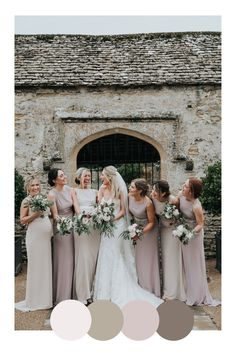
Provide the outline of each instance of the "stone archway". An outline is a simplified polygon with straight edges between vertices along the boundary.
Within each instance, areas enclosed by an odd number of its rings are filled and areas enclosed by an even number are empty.
[[[70,160],[71,166],[70,171],[76,171],[78,164],[78,157],[80,153],[86,150],[86,146],[90,144],[95,145],[94,143],[102,138],[112,136],[123,135],[129,138],[130,137],[133,142],[139,140],[143,147],[144,145],[148,149],[149,144],[149,150],[154,156],[156,150],[156,156],[158,156],[158,161],[159,165],[158,178],[166,178],[167,171],[166,170],[166,154],[162,146],[152,138],[142,133],[137,132],[133,130],[126,129],[120,128],[113,128],[115,129],[110,129],[98,132],[98,133],[91,135],[87,137],[81,141],[74,147],[72,151]],[[150,159],[148,163],[151,163]],[[147,177],[144,174],[143,177]]]

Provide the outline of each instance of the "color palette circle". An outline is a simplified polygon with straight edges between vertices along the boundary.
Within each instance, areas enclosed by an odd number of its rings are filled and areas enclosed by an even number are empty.
[[[121,309],[115,304],[110,301],[106,300],[97,300],[87,307],[91,313],[92,321],[91,326],[89,330],[88,334],[95,339],[103,341],[112,339],[120,332],[123,324],[123,315]]]
[[[172,300],[162,303],[157,309],[160,319],[160,323],[157,331],[159,335],[168,340],[179,340],[185,337],[189,334],[193,327],[194,320],[194,316],[193,312],[187,305],[182,302],[178,300]]]
[[[85,335],[88,331],[91,325],[91,316],[90,312],[84,304],[76,300],[65,300],[56,305],[51,314],[50,319],[50,323],[53,330],[58,336],[64,339],[69,340],[75,340],[80,338]]]
[[[156,331],[158,327],[159,323],[159,316],[155,307],[149,303],[145,301],[141,300],[137,300],[127,303],[122,309],[124,319],[124,323],[122,329],[123,334],[129,338],[135,340],[144,340],[152,336]]]

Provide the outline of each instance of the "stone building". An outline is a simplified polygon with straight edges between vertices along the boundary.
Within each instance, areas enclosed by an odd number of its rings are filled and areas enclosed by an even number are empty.
[[[37,173],[46,184],[47,172],[50,167],[59,167],[65,170],[72,186],[77,167],[85,164],[95,171],[107,164],[129,167],[134,163],[137,168],[134,173],[148,178],[150,182],[159,177],[168,180],[173,191],[177,191],[188,176],[203,176],[205,167],[220,158],[221,146],[221,132],[220,128],[221,114],[221,34],[214,32],[193,32],[189,33],[163,33],[105,36],[65,35],[17,35],[15,39],[15,112],[16,126],[15,131],[16,167],[22,175]]]

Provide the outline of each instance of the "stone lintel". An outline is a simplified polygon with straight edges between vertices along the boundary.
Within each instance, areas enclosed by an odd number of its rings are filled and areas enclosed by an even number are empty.
[[[90,113],[69,112],[61,111],[56,111],[53,117],[61,119],[64,123],[87,122],[112,122],[116,121],[125,122],[143,122],[141,121],[149,122],[172,121],[178,120],[180,115],[170,112],[166,112],[162,114],[156,114],[144,112],[137,113],[131,114],[130,113],[126,114],[118,114],[113,112],[109,113],[110,112]]]

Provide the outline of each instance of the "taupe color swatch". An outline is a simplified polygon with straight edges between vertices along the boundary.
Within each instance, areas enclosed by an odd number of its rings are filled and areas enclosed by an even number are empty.
[[[149,303],[145,301],[140,300],[136,300],[126,304],[122,309],[123,314],[124,318],[124,323],[122,328],[122,332],[129,338],[135,340],[144,340],[148,338],[153,335],[156,331],[158,327],[159,323],[159,316],[157,312],[155,307]]]
[[[157,309],[160,319],[160,323],[157,331],[159,335],[166,339],[171,340],[177,340],[181,339],[185,337],[189,334],[193,327],[194,319],[193,311],[187,305],[182,302],[178,300],[173,300],[162,303]]]
[[[92,319],[92,323],[88,334],[95,339],[104,341],[111,339],[117,335],[121,330],[123,323],[123,315],[121,309],[115,304],[107,300],[98,300],[90,304],[88,308],[91,314]]]

